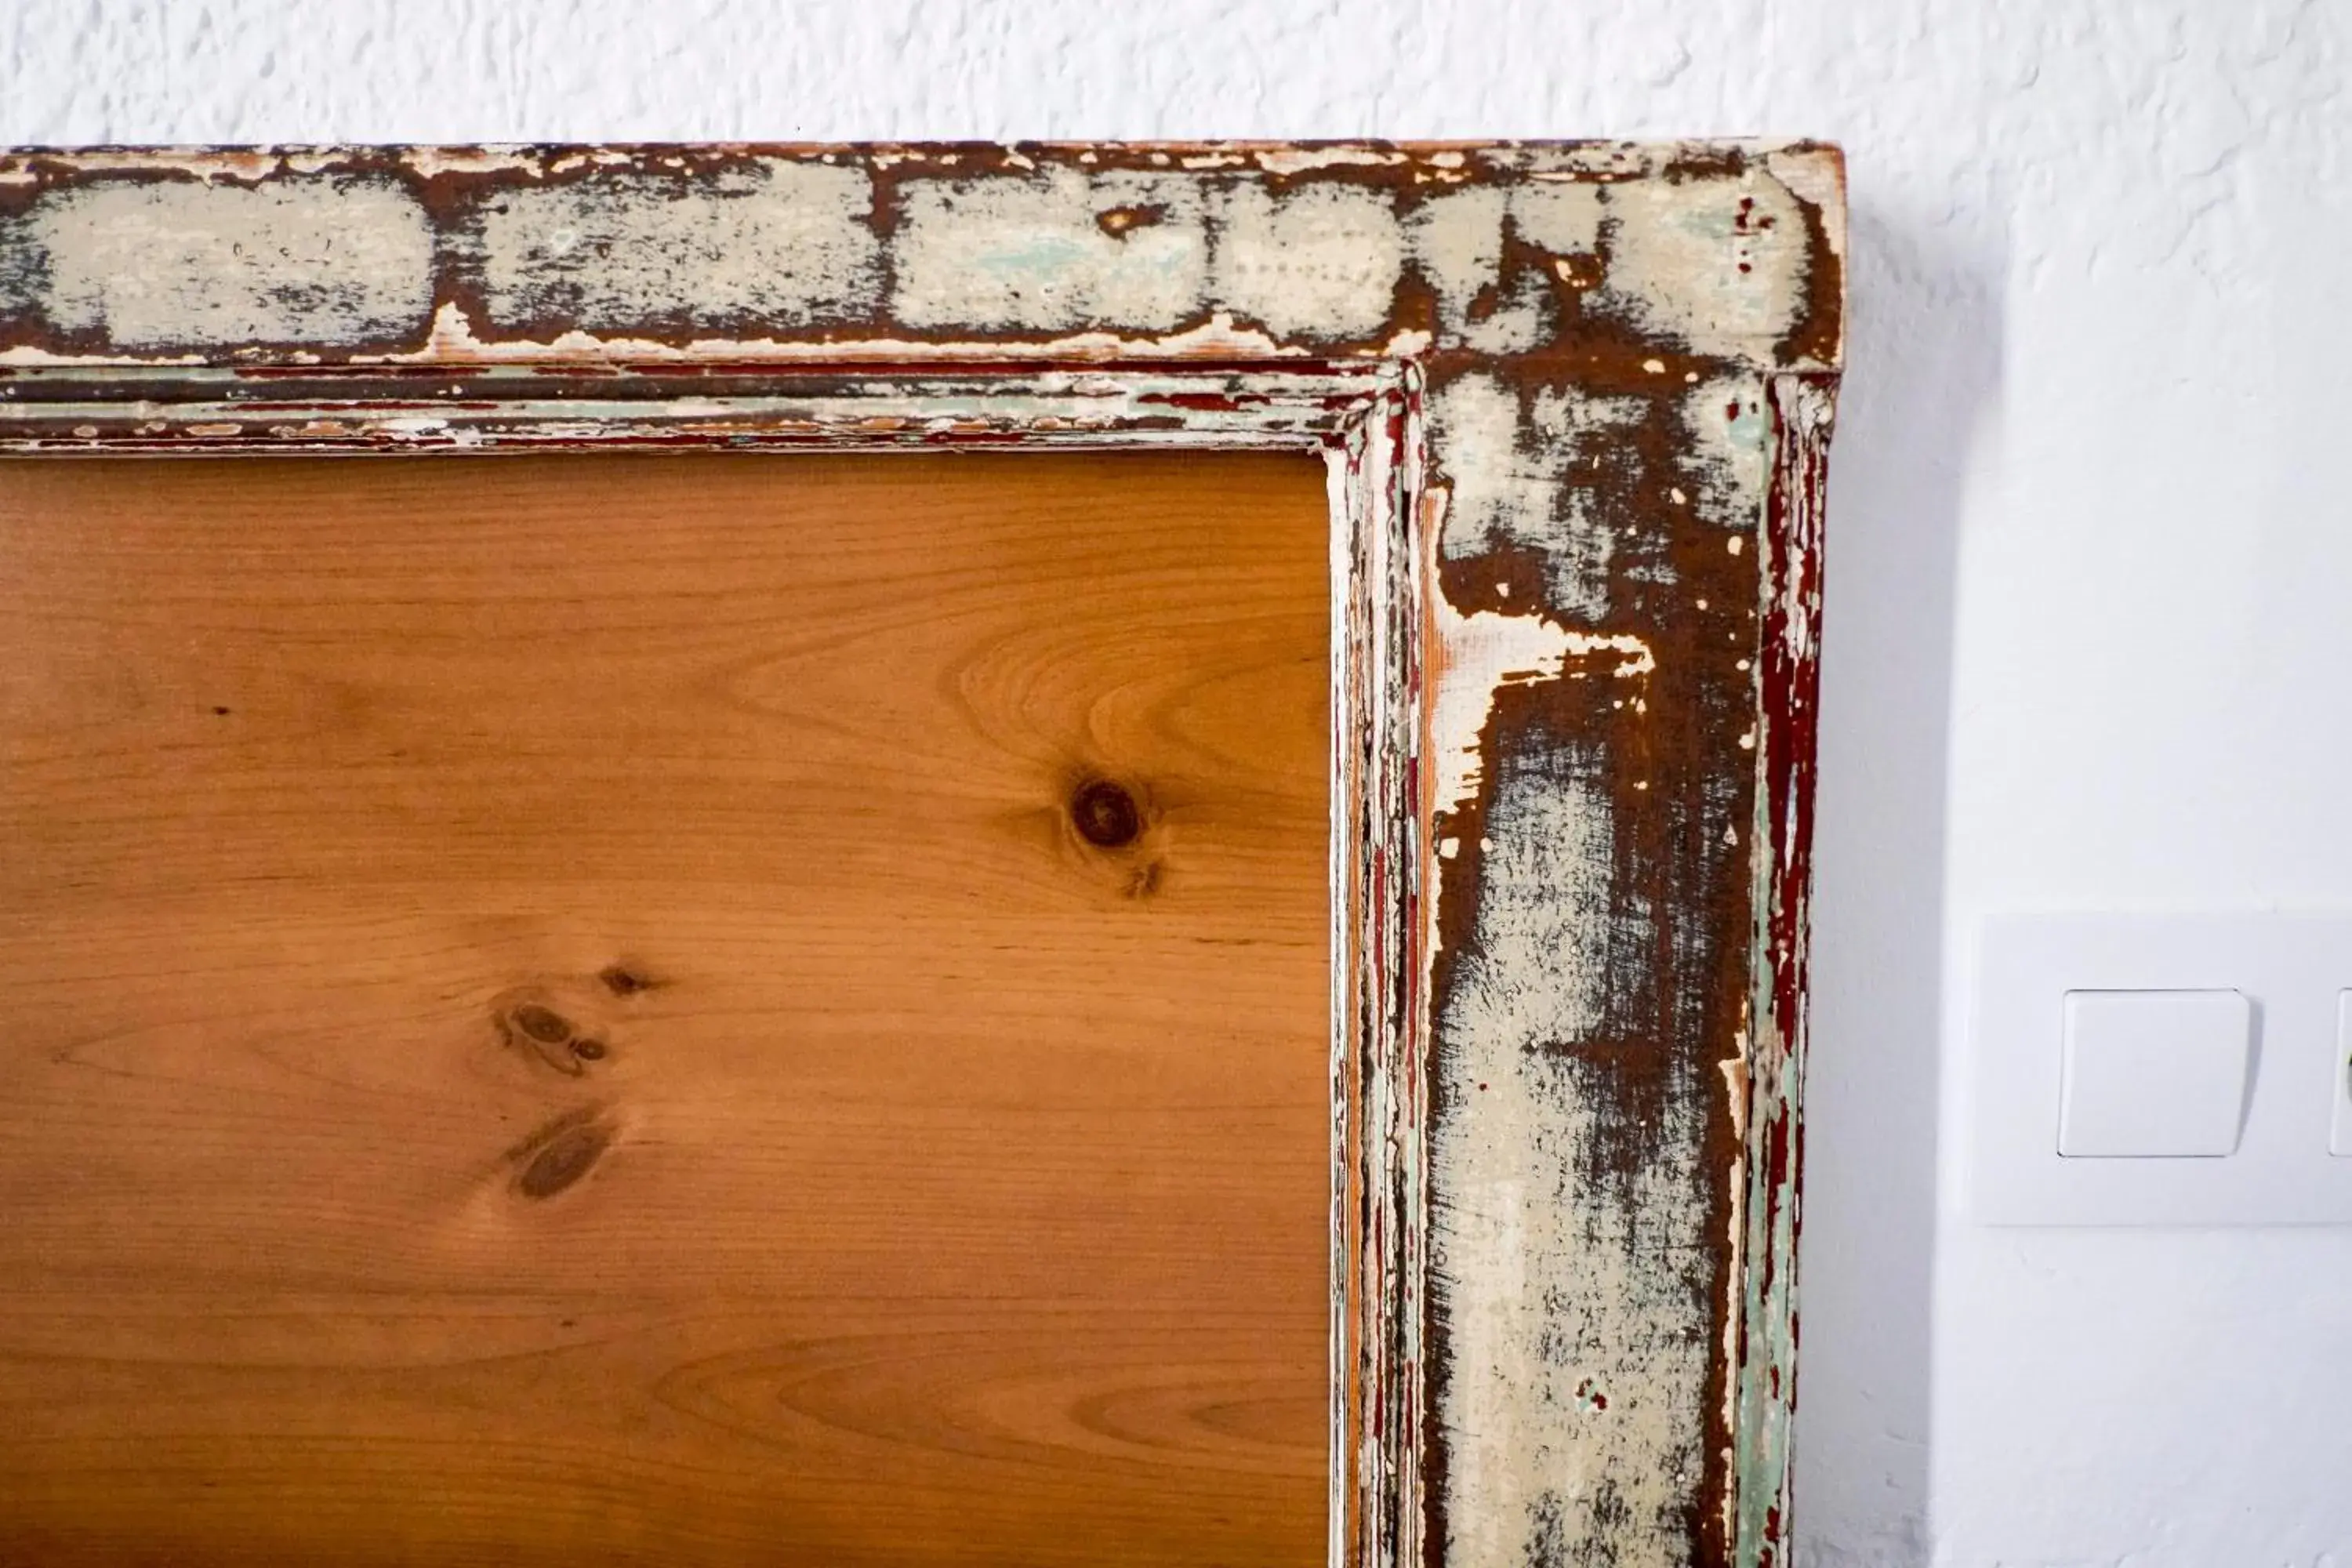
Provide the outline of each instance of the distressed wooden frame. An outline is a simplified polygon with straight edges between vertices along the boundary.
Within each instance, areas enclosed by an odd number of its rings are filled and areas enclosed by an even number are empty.
[[[0,153],[0,450],[10,454],[423,452],[628,445],[687,449],[1040,447],[1299,447],[1328,455],[1333,503],[1334,1385],[1331,1563],[1340,1568],[1778,1563],[1785,1552],[1812,725],[1823,467],[1841,338],[1843,201],[1836,151],[1813,144],[1303,145],[87,150]]]

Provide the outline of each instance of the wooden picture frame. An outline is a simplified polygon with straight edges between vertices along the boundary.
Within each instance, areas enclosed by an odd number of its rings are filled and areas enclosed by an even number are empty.
[[[1787,1536],[1807,885],[1823,468],[1840,352],[1843,218],[1839,154],[1818,144],[948,145],[22,151],[0,156],[0,449],[11,455],[401,453],[563,448],[1280,447],[1327,454],[1333,519],[1333,1564],[1351,1568],[1780,1563]]]

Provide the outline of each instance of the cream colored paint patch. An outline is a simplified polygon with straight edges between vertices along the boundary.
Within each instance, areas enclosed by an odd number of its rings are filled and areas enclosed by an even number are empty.
[[[1557,256],[1591,252],[1596,249],[1602,214],[1602,186],[1590,183],[1529,184],[1513,188],[1509,212],[1517,233],[1525,241]]]
[[[1604,637],[1562,626],[1531,605],[1523,615],[1482,609],[1465,616],[1440,592],[1433,595],[1435,675],[1427,743],[1438,815],[1457,811],[1475,798],[1482,782],[1481,741],[1497,692],[1505,686],[1558,679],[1571,657],[1614,652],[1618,675],[1642,674],[1655,667],[1649,648],[1632,636]],[[1563,510],[1572,449],[1565,437],[1529,448],[1522,397],[1493,374],[1479,373],[1459,377],[1431,396],[1431,421],[1444,464],[1445,510],[1430,530],[1432,548],[1445,556],[1482,554],[1495,540],[1546,534]]]
[[[1241,319],[1256,321],[1277,337],[1339,340],[1378,333],[1388,321],[1405,260],[1405,237],[1386,195],[1357,184],[1306,184],[1277,196],[1260,185],[1239,186],[1227,192],[1213,262],[1217,300]]]
[[[1591,935],[1610,922],[1613,810],[1596,785],[1554,780],[1512,795],[1484,850],[1475,962],[1460,965],[1444,1024],[1451,1114],[1440,1121],[1432,1152],[1433,1250],[1443,1278],[1450,1352],[1439,1415],[1447,1433],[1448,1568],[1523,1568],[1527,1563],[1609,1562],[1625,1568],[1678,1568],[1688,1560],[1680,1511],[1695,1489],[1711,1345],[1696,1327],[1705,1308],[1684,1289],[1687,1261],[1710,1257],[1701,1206],[1691,1203],[1698,1140],[1685,1124],[1653,1129],[1653,1149],[1622,1185],[1586,1184],[1604,1097],[1586,1091],[1576,1060],[1545,1046],[1589,1039],[1602,1019],[1601,976]]]
[[[1666,1123],[1643,1130],[1650,1152],[1619,1178],[1593,1180],[1612,1097],[1579,1074],[1609,1072],[1557,1047],[1590,1038],[1601,1021],[1600,933],[1612,921],[1613,805],[1595,785],[1555,777],[1525,791],[1481,776],[1481,739],[1505,686],[1577,675],[1618,681],[1633,701],[1656,660],[1639,637],[1578,629],[1555,618],[1566,603],[1604,607],[1610,531],[1588,506],[1590,466],[1654,414],[1649,400],[1518,387],[1473,373],[1433,394],[1429,413],[1450,501],[1436,535],[1449,560],[1477,560],[1506,540],[1539,549],[1553,570],[1546,606],[1461,613],[1440,593],[1433,602],[1435,665],[1428,744],[1443,855],[1445,816],[1484,794],[1487,805],[1473,954],[1456,965],[1441,1026],[1446,1103],[1431,1148],[1433,1251],[1448,1332],[1447,1373],[1438,1414],[1446,1435],[1447,1563],[1471,1568],[1604,1560],[1632,1568],[1677,1568],[1688,1559],[1684,1510],[1698,1485],[1711,1355],[1703,1275],[1711,1244],[1702,1206],[1688,1200],[1701,1179],[1696,1109],[1669,1096]],[[1726,454],[1715,467],[1731,489],[1758,478]],[[1555,212],[1563,241],[1583,237],[1572,199]]]
[[[1506,233],[1560,260],[1595,252],[1602,211],[1600,186],[1583,184],[1535,184],[1508,188],[1475,186],[1430,198],[1411,215],[1407,224],[1412,258],[1437,297],[1440,327],[1453,343],[1482,353],[1508,354],[1531,351],[1557,336],[1559,316],[1553,278],[1529,273],[1513,279],[1507,298],[1494,295],[1503,286],[1502,261]]]
[[[479,218],[484,303],[494,325],[561,316],[591,330],[674,319],[682,313],[698,321],[747,320],[792,326],[863,316],[881,296],[879,246],[868,222],[873,196],[870,176],[861,167],[768,160],[688,184],[634,173],[500,193],[487,205]]]
[[[392,181],[291,174],[257,186],[191,183],[100,184],[45,195],[25,219],[30,238],[47,258],[44,314],[60,331],[102,332],[124,349],[366,341],[423,331],[431,314],[432,236],[425,211],[406,190]]]
[[[1531,605],[1524,615],[1483,608],[1465,615],[1441,591],[1433,595],[1434,683],[1428,721],[1428,746],[1435,811],[1441,819],[1475,800],[1482,784],[1482,741],[1496,694],[1506,687],[1559,679],[1571,658],[1612,657],[1607,673],[1615,678],[1640,677],[1656,668],[1654,653],[1638,636],[1586,631],[1561,625]],[[1455,544],[1473,553],[1491,536],[1517,537],[1530,519],[1548,519],[1556,510],[1569,455],[1564,445],[1530,461],[1521,449],[1518,397],[1491,375],[1465,375],[1432,399],[1445,459],[1444,513],[1430,529],[1429,548],[1442,552]],[[1426,580],[1439,579],[1433,561]]]
[[[1794,196],[1814,209],[1822,223],[1825,242],[1831,254],[1843,258],[1847,250],[1846,205],[1844,198],[1843,164],[1838,158],[1818,148],[1797,150],[1777,148],[1767,151],[1762,157],[1768,174],[1783,184]]]
[[[1492,534],[1549,511],[1566,476],[1569,455],[1563,445],[1530,450],[1521,444],[1524,405],[1518,392],[1488,372],[1462,374],[1430,395],[1431,421],[1439,437],[1451,494],[1442,540],[1443,552],[1451,555],[1477,551]]]
[[[1610,244],[1610,267],[1602,292],[1607,300],[1627,311],[1636,327],[1677,337],[1692,353],[1733,357],[1778,342],[1796,323],[1805,299],[1808,236],[1797,201],[1781,182],[1751,169],[1747,174],[1676,181],[1639,181],[1611,187],[1604,226]]]
[[[1753,373],[1739,372],[1696,383],[1682,398],[1684,427],[1689,442],[1686,469],[1700,481],[1692,504],[1697,515],[1720,526],[1749,531],[1758,525],[1756,500],[1765,489],[1769,456],[1769,422],[1765,410],[1766,379]]]
[[[1440,329],[1456,340],[1469,327],[1468,311],[1481,291],[1494,285],[1500,273],[1504,219],[1510,194],[1497,186],[1473,186],[1430,198],[1409,216],[1406,226],[1412,259],[1437,298]]]
[[[1546,595],[1554,612],[1571,617],[1602,615],[1609,604],[1607,573],[1616,541],[1614,531],[1597,512],[1591,479],[1595,459],[1643,421],[1648,406],[1644,400],[1540,388],[1525,393],[1486,372],[1460,375],[1430,396],[1431,419],[1452,496],[1440,545],[1448,560],[1483,552],[1499,539],[1543,552],[1549,572]]]
[[[1114,172],[1090,175],[1059,167],[1035,176],[911,182],[904,187],[891,253],[896,283],[891,301],[896,318],[919,326],[1055,330],[1106,325],[1166,331],[1201,310],[1208,279],[1209,245],[1198,182],[1145,173]]]
[[[1434,660],[1437,675],[1428,726],[1435,805],[1440,819],[1475,800],[1482,780],[1481,743],[1496,694],[1505,688],[1559,679],[1571,656],[1614,655],[1609,673],[1618,678],[1638,677],[1656,668],[1654,655],[1641,639],[1629,634],[1601,635],[1571,629],[1537,614],[1514,616],[1484,610],[1462,616],[1441,593],[1434,595],[1438,650]]]

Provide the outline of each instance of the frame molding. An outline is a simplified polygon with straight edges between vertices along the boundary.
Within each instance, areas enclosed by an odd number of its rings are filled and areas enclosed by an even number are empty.
[[[1334,1269],[1332,1552],[1335,1568],[1777,1563],[1785,1550],[1822,495],[1842,325],[1843,165],[1818,144],[1166,145],[89,150],[0,153],[0,453],[289,454],[537,448],[1283,447],[1323,453],[1333,500]]]

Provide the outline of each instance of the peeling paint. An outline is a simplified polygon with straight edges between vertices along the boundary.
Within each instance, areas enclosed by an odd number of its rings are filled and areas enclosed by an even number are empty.
[[[1271,174],[1288,175],[1347,166],[1380,166],[1399,164],[1412,156],[1408,152],[1395,148],[1378,148],[1358,144],[1336,143],[1323,145],[1270,146],[1255,149],[1251,156],[1257,167]]]
[[[1740,1468],[1726,1504],[1734,1510],[1734,1547],[1742,1567],[1778,1568],[1789,1524],[1790,1425],[1797,1388],[1798,1302],[1794,1267],[1801,1218],[1801,1094],[1807,1046],[1806,977],[1827,447],[1833,420],[1832,388],[1816,379],[1787,378],[1771,388],[1775,460],[1765,496],[1758,710],[1765,743],[1759,749],[1753,847],[1754,1041],[1748,1051],[1751,1096],[1740,1123],[1746,1157],[1732,1173],[1735,1191],[1744,1183],[1732,1317],[1740,1331],[1732,1436]]]
[[[1410,226],[1413,255],[1437,298],[1440,325],[1451,341],[1481,354],[1510,354],[1532,351],[1557,336],[1561,316],[1553,280],[1573,283],[1601,274],[1596,257],[1602,210],[1601,186],[1586,184],[1530,184],[1511,188],[1473,185],[1432,198],[1414,212]],[[1550,254],[1549,279],[1538,268],[1521,268],[1505,289],[1504,253],[1507,238]]]
[[[1765,485],[1771,457],[1772,426],[1766,412],[1766,379],[1745,371],[1712,377],[1691,385],[1679,398],[1682,426],[1687,441],[1685,468],[1696,482],[1695,511],[1703,520],[1727,529],[1752,531],[1759,525],[1755,500]]]
[[[1604,668],[1616,679],[1643,676],[1657,668],[1650,648],[1632,634],[1606,635],[1570,629],[1537,614],[1507,615],[1482,609],[1464,616],[1441,595],[1435,596],[1436,636],[1431,661],[1436,671],[1435,693],[1431,702],[1426,752],[1433,768],[1432,811],[1438,821],[1478,797],[1482,782],[1482,749],[1496,695],[1504,688],[1559,679],[1569,660],[1604,653],[1618,656]]]
[[[1737,355],[1743,342],[1780,340],[1794,329],[1806,302],[1811,258],[1810,238],[1792,194],[1784,184],[1748,174],[1689,180],[1672,185],[1640,181],[1610,188],[1605,226],[1612,255],[1604,297],[1621,305],[1639,329],[1665,335],[1689,353],[1719,357]]]
[[[1559,256],[1594,253],[1599,247],[1600,229],[1605,211],[1602,198],[1610,188],[1593,184],[1554,184],[1517,186],[1510,194],[1510,216],[1517,233],[1526,242]]]
[[[1376,333],[1392,317],[1394,290],[1402,274],[1404,244],[1391,201],[1378,191],[1341,183],[1303,184],[1280,195],[1251,184],[1227,191],[1215,266],[1220,300],[1242,318],[1259,322],[1276,336],[1336,342]]]
[[[477,216],[482,308],[489,323],[506,332],[555,320],[589,333],[681,318],[698,326],[754,323],[796,326],[858,319],[875,310],[882,290],[879,243],[866,221],[873,202],[872,181],[863,168],[763,160],[690,184],[675,176],[635,173],[504,191],[483,204]]]
[[[1683,350],[1758,368],[1816,364],[1835,344],[1810,330],[1814,237],[1842,235],[1835,162],[1814,148],[1572,143],[1417,149],[1361,142],[1278,149],[1210,143],[1192,148],[589,148],[133,150],[0,153],[0,183],[25,229],[0,296],[33,311],[13,363],[89,361],[93,343],[150,362],[231,342],[257,357],[424,352],[434,323],[454,307],[484,340],[549,353],[782,359],[886,353],[894,343],[967,353],[982,334],[991,352],[1142,357],[1220,319],[1263,353],[1392,357],[1406,338],[1488,357],[1537,353],[1587,316],[1674,337]],[[387,206],[339,231],[308,217],[365,189]],[[179,237],[127,267],[110,261],[166,229]],[[55,278],[37,260],[43,231],[55,236]],[[341,243],[373,247],[364,258],[320,258]]]
[[[1641,426],[1650,405],[1639,398],[1512,384],[1490,371],[1464,372],[1433,395],[1433,419],[1444,433],[1452,496],[1439,545],[1445,559],[1461,559],[1508,545],[1535,553],[1544,562],[1546,601],[1565,615],[1589,619],[1605,612],[1607,574],[1618,541],[1596,510],[1598,477],[1604,466],[1636,460],[1627,437]]]
[[[387,181],[298,175],[261,186],[110,181],[65,192],[39,203],[8,238],[12,257],[0,277],[0,291],[30,299],[61,333],[99,336],[121,350],[235,346],[258,342],[369,341],[405,328],[423,316],[429,302],[432,237],[424,210],[405,190]]]
[[[911,338],[861,338],[846,349],[839,343],[776,338],[693,337],[681,341],[570,327],[540,339],[485,335],[459,304],[441,305],[425,342],[417,349],[396,353],[352,354],[351,363],[361,364],[539,366],[552,363],[665,363],[680,366],[816,366],[844,360],[901,365],[971,363],[974,345],[964,342]],[[1129,358],[1208,363],[1305,362],[1318,357],[1302,346],[1286,343],[1219,312],[1202,323],[1160,336],[1095,331],[991,345],[994,362],[1032,364],[1092,362],[1108,365]],[[67,367],[103,365],[111,361],[13,345],[0,349],[0,364]],[[1394,340],[1395,358],[1408,357],[1426,345],[1422,335],[1405,332]]]
[[[1766,1568],[1785,1542],[1806,864],[1821,467],[1841,331],[1843,217],[1836,154],[1811,145],[1587,142],[1421,147],[1255,145],[131,150],[0,154],[0,450],[27,453],[985,447],[1322,449],[1333,495],[1334,1288],[1334,1568]]]
[[[1453,985],[1446,1038],[1458,1043],[1450,1078],[1473,1083],[1471,1110],[1437,1124],[1430,1158],[1446,1178],[1433,1216],[1445,1272],[1454,1373],[1447,1384],[1448,1479],[1458,1502],[1449,1512],[1449,1563],[1679,1563],[1692,1560],[1685,1510],[1699,1479],[1696,1453],[1712,1348],[1692,1332],[1684,1274],[1709,1251],[1706,1211],[1679,1197],[1697,1178],[1689,1128],[1665,1126],[1617,1202],[1591,1203],[1579,1194],[1591,1148],[1605,1138],[1613,1097],[1589,1081],[1592,1066],[1539,1046],[1588,1037],[1603,1025],[1609,976],[1588,960],[1591,929],[1615,920],[1603,871],[1617,855],[1620,810],[1599,784],[1518,775],[1497,783],[1497,805],[1512,827],[1484,858],[1472,961]],[[1589,1409],[1574,1392],[1587,1383],[1613,1391],[1606,1412]],[[1546,984],[1527,984],[1523,969],[1538,953]]]
[[[1117,171],[1091,174],[1064,166],[1028,180],[913,181],[904,187],[898,229],[892,249],[897,283],[892,300],[895,314],[915,325],[1068,331],[1108,326],[1167,332],[1199,313],[1209,285],[1209,243],[1203,197],[1197,182],[1172,174]]]

